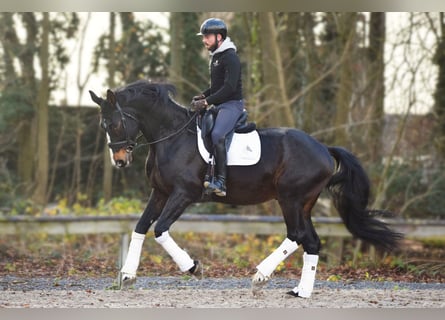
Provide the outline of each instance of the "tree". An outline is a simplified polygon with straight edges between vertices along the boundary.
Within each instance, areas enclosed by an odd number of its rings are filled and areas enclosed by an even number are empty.
[[[304,41],[304,58],[306,71],[303,85],[308,85],[316,81],[318,74],[319,56],[316,43],[316,35],[314,34],[315,18],[313,13],[307,12],[303,14],[303,19],[304,23],[302,27],[302,33]],[[316,112],[317,98],[319,94],[319,89],[315,88],[307,92],[302,101],[301,105],[302,109],[302,129],[307,132],[313,132],[316,128],[315,123],[320,119]]]
[[[45,204],[47,199],[48,173],[48,103],[51,90],[60,85],[57,71],[64,67],[69,60],[62,42],[74,36],[77,28],[78,21],[76,13],[59,13],[55,14],[26,12],[28,13],[2,13],[0,17],[0,32],[3,36],[1,40],[1,45],[4,53],[3,58],[5,68],[1,77],[7,80],[0,100],[4,129],[17,128],[17,147],[14,151],[17,155],[17,175],[20,184],[27,186],[20,192],[26,196],[31,196],[36,203]],[[40,78],[35,66],[34,61],[36,58],[40,67]],[[19,36],[18,28],[24,31],[24,36]]]
[[[2,37],[3,58],[5,67],[3,77],[5,85],[3,89],[0,103],[2,120],[2,129],[5,131],[14,130],[17,142],[17,162],[16,160],[17,176],[20,184],[25,187],[20,192],[29,193],[33,188],[34,157],[35,151],[35,133],[34,118],[35,112],[32,97],[36,97],[36,78],[33,66],[33,60],[34,54],[37,50],[36,45],[38,29],[34,20],[34,15],[29,13],[21,15],[27,35],[24,43],[21,42],[17,34],[16,27],[16,14],[12,13],[1,13],[0,25]]]
[[[441,11],[439,14],[439,32],[437,35],[437,40],[438,44],[433,61],[438,67],[438,78],[434,95],[434,111],[436,118],[436,129],[437,133],[435,139],[435,144],[438,156],[442,161],[445,160],[445,14]]]
[[[48,117],[49,83],[49,39],[50,27],[49,12],[43,13],[41,39],[39,58],[41,70],[41,79],[38,86],[37,105],[37,155],[36,186],[32,198],[35,202],[42,205],[46,204],[47,198],[47,194],[49,166],[48,128]]]
[[[109,60],[107,65],[108,79],[107,83],[109,88],[114,88],[115,86],[116,60],[116,56],[114,55],[115,45],[116,39],[115,41],[116,18],[115,13],[110,12],[110,22],[109,45],[108,49],[109,51]],[[112,163],[110,157],[110,152],[109,148],[107,144],[105,144],[103,150],[103,158],[104,162],[103,173],[103,197],[105,202],[111,201],[112,196],[113,182],[113,172]]]
[[[338,42],[338,55],[340,56],[345,55],[345,59],[342,62],[339,72],[339,80],[336,99],[336,105],[335,126],[336,130],[335,139],[335,144],[347,147],[350,145],[348,136],[348,131],[347,126],[349,121],[350,111],[352,103],[353,85],[354,83],[352,66],[354,65],[353,52],[354,41],[356,40],[356,29],[357,13],[339,13],[341,14],[334,14],[337,22]]]
[[[108,64],[112,57],[115,61],[115,84],[119,85],[124,84],[144,78],[149,79],[156,79],[165,78],[166,74],[167,60],[166,55],[163,49],[165,42],[161,33],[150,20],[142,21],[136,20],[132,12],[125,12],[117,14],[112,14],[119,18],[120,24],[116,22],[116,34],[121,34],[115,38],[114,44],[110,42],[110,34],[108,33],[99,37],[99,42],[94,52],[93,72],[98,72],[100,67]],[[117,28],[119,25],[121,28],[120,33]]]
[[[83,57],[83,51],[85,39],[85,34],[89,24],[91,13],[88,12],[85,23],[79,36],[79,43],[78,66],[76,83],[79,90],[79,93],[77,103],[77,111],[75,116],[76,124],[76,137],[73,169],[71,189],[68,198],[68,203],[72,204],[72,203],[76,202],[81,195],[82,191],[82,171],[81,167],[82,149],[82,145],[81,141],[85,130],[85,125],[82,121],[81,116],[81,99],[84,93],[86,85],[91,74],[88,72],[84,80],[81,79],[81,69]],[[95,176],[94,172],[90,171],[88,176]]]
[[[179,93],[183,93],[183,83],[182,79],[183,67],[183,54],[185,51],[183,50],[184,42],[184,13],[172,12],[170,16],[170,65],[169,74],[170,82],[175,85]]]
[[[384,95],[385,91],[384,82],[384,57],[385,35],[386,31],[385,24],[385,12],[372,12],[370,19],[369,46],[369,60],[367,64],[368,67],[367,72],[369,80],[369,92],[367,100],[370,105],[371,121],[369,131],[368,145],[370,146],[369,150],[370,152],[369,156],[372,162],[377,162],[381,160],[382,156],[382,135],[384,116]]]
[[[169,81],[176,86],[178,93],[175,99],[184,104],[190,104],[191,97],[203,91],[209,84],[207,53],[203,57],[203,51],[204,47],[199,36],[197,36],[200,26],[200,14],[193,12],[170,13],[170,64],[168,72],[169,76]]]
[[[278,39],[278,31],[275,22],[275,18],[273,12],[261,12],[259,15],[259,26],[262,35],[261,39],[262,67],[262,76],[264,88],[263,95],[265,102],[265,107],[264,112],[268,117],[267,125],[272,126],[285,126],[294,127],[294,118],[291,110],[291,106],[287,91],[282,59]]]
[[[166,44],[160,31],[155,27],[151,21],[140,21],[136,20],[132,12],[123,12],[118,14],[110,13],[110,27],[108,32],[100,36],[98,45],[95,49],[93,63],[93,72],[99,72],[101,67],[105,67],[108,77],[106,85],[111,88],[129,83],[143,78],[159,80],[166,77],[167,71],[167,58],[163,48]],[[112,198],[112,185],[115,183],[125,183],[125,177],[128,173],[122,170],[113,176],[112,166],[110,159],[110,152],[108,147],[105,143],[103,153],[104,157],[103,186],[103,196],[106,202]],[[118,179],[122,180],[120,182],[114,181]]]

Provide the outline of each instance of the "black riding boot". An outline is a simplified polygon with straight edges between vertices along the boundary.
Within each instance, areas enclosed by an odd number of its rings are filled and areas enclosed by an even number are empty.
[[[226,152],[225,139],[221,139],[221,141],[215,147],[216,175],[218,176],[212,181],[207,181],[203,184],[209,191],[214,193],[219,196],[226,196],[226,188],[225,184],[226,176],[226,172],[227,156]]]

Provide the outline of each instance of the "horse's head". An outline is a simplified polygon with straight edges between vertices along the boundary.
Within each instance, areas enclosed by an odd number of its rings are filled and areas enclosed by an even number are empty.
[[[133,160],[132,152],[136,144],[136,139],[139,132],[139,124],[137,118],[132,114],[125,110],[125,106],[120,106],[113,91],[108,90],[106,99],[99,98],[94,92],[89,91],[93,101],[100,106],[100,124],[106,133],[108,142],[108,145],[112,152],[112,158],[116,167],[121,168],[130,164]]]

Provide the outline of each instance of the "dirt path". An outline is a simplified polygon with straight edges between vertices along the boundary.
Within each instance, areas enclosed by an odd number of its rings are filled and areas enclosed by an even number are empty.
[[[279,289],[267,289],[262,297],[253,297],[249,289],[217,290],[193,289],[171,290],[153,289],[155,290],[137,290],[121,291],[107,290],[91,291],[39,290],[22,292],[12,291],[3,291],[0,300],[0,307],[13,308],[59,308],[63,307],[76,308],[127,308],[153,307],[170,308],[282,308],[377,308],[386,307],[441,308],[445,307],[445,301],[443,297],[443,292],[438,292],[434,290],[424,290],[406,291],[369,289],[365,290],[352,290],[320,289],[316,290],[310,299],[293,298]]]
[[[175,308],[323,308],[383,308],[445,308],[445,284],[429,285],[424,284],[360,282],[351,284],[339,283],[317,282],[313,295],[310,299],[295,298],[286,294],[289,288],[289,279],[275,279],[263,292],[262,296],[254,297],[249,287],[250,279],[220,279],[190,280],[172,277],[139,279],[135,289],[123,291],[108,289],[113,279],[72,279],[64,280],[47,278],[41,279],[29,279],[6,277],[0,279],[1,288],[0,299],[0,308],[91,308],[144,308],[148,307]]]

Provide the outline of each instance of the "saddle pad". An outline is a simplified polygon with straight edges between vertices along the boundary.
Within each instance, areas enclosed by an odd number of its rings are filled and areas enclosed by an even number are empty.
[[[261,145],[259,135],[256,130],[251,132],[239,134],[240,133],[234,133],[228,152],[227,159],[227,165],[232,166],[247,166],[256,164],[260,160],[261,154]],[[208,163],[210,158],[210,154],[205,147],[203,141],[201,137],[201,131],[199,127],[197,127],[197,138],[198,148],[201,155],[204,160]]]

